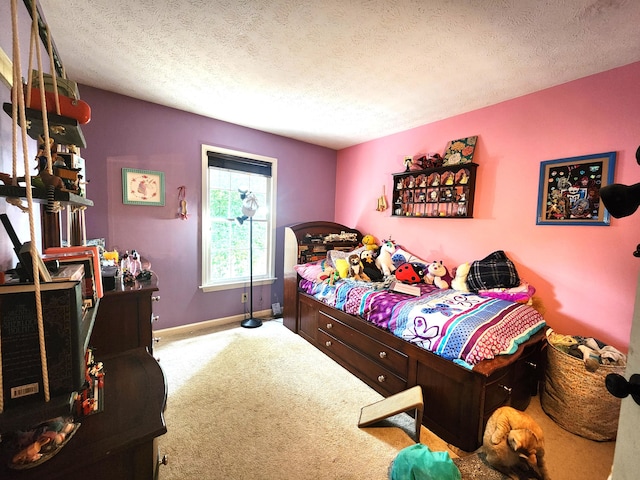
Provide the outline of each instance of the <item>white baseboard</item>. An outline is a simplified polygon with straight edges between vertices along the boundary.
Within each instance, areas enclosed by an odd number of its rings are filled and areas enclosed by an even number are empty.
[[[170,327],[163,329],[154,330],[154,336],[162,335],[168,337],[174,335],[183,335],[192,332],[199,332],[202,330],[208,330],[234,323],[239,323],[247,317],[243,314],[241,315],[237,315],[188,324],[175,327]],[[272,314],[271,308],[270,309],[254,312],[254,316],[265,321],[271,320]]]

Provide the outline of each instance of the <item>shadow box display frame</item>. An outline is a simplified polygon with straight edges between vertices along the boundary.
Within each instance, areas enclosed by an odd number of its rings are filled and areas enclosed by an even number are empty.
[[[391,215],[395,217],[418,218],[473,218],[477,163],[459,163],[458,164],[393,174],[393,194]]]
[[[545,161],[541,162],[536,223],[538,225],[573,225],[608,226],[610,222],[610,215],[600,198],[600,189],[613,183],[616,156],[616,152],[600,153]]]

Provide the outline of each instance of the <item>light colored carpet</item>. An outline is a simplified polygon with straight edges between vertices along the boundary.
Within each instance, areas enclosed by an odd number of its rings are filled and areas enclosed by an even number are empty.
[[[409,415],[401,414],[378,427],[359,429],[357,425],[361,407],[383,399],[380,395],[277,321],[267,321],[257,329],[245,329],[238,326],[170,335],[164,334],[154,353],[158,357],[167,377],[169,393],[165,415],[168,433],[159,438],[160,453],[168,455],[168,465],[161,467],[161,480],[210,479],[241,480],[335,479],[382,480],[387,479],[389,465],[399,450],[414,443],[411,435],[413,420]],[[592,442],[564,431],[543,413],[537,396],[528,410],[541,424],[547,438],[548,464],[554,480],[582,478],[603,479],[607,477],[613,457],[614,442],[604,443]],[[465,454],[452,448],[423,427],[420,439],[433,450],[449,452],[452,457]]]

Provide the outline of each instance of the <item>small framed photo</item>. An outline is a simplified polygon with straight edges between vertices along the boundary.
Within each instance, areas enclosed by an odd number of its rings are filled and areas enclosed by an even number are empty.
[[[122,170],[123,194],[123,204],[155,206],[165,206],[165,181],[164,172],[124,168]]]
[[[616,153],[611,152],[545,161],[541,161],[536,225],[582,225],[605,226],[610,225],[610,216],[600,198],[600,189],[614,182],[613,181]]]

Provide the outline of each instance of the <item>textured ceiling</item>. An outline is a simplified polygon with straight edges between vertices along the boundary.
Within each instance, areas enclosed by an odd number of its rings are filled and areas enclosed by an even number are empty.
[[[640,0],[138,0],[39,0],[68,77],[90,86],[316,144],[338,149],[452,116],[640,60]]]

